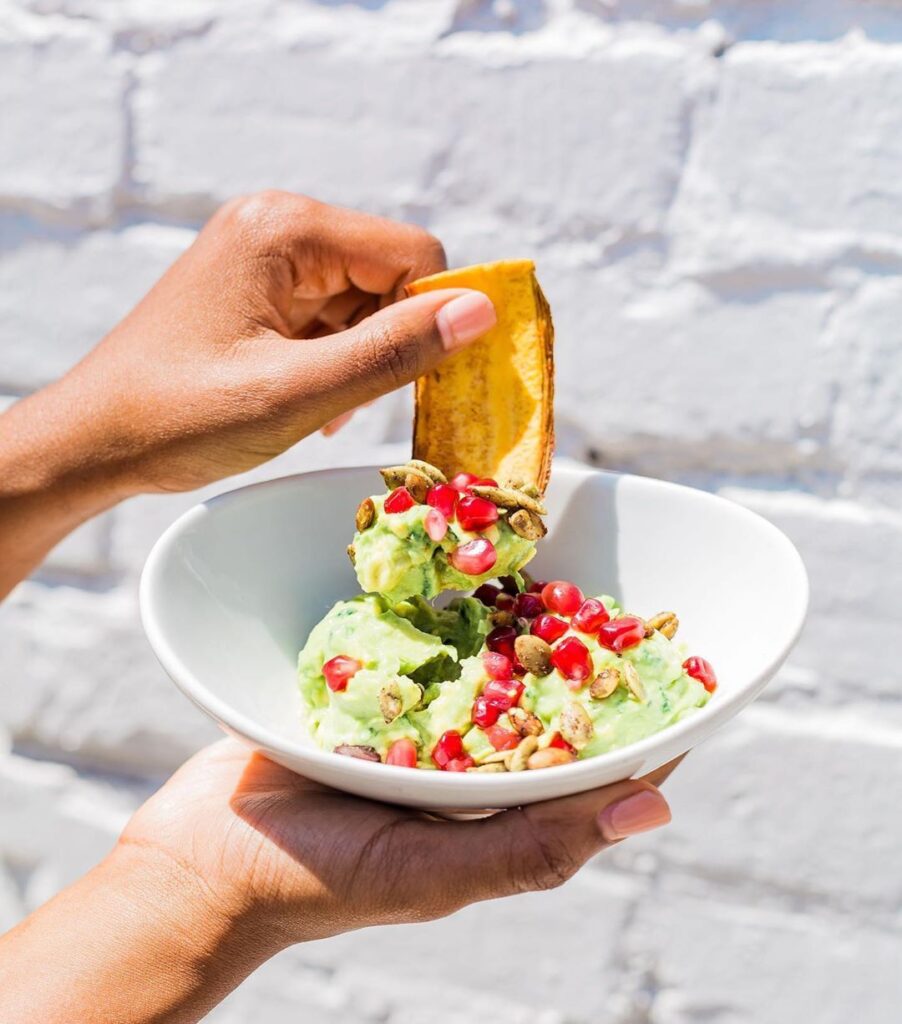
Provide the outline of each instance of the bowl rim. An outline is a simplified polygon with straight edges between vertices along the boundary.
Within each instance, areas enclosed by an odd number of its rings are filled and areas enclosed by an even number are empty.
[[[577,779],[610,773],[638,762],[648,761],[656,748],[665,745],[685,752],[692,748],[695,733],[703,741],[757,697],[792,650],[805,624],[810,592],[807,572],[798,550],[782,530],[757,513],[728,498],[671,481],[593,468],[572,461],[555,465],[560,474],[608,477],[615,487],[618,480],[630,480],[630,485],[653,490],[677,490],[700,503],[726,504],[734,514],[768,533],[787,554],[787,570],[795,574],[794,598],[786,641],[768,663],[732,693],[715,697],[694,714],[643,739],[608,752],[557,767],[555,777],[567,782],[568,792],[591,787],[577,785]],[[295,481],[315,477],[336,477],[379,469],[371,463],[288,474],[225,491],[191,507],[170,524],[153,545],[141,573],[138,592],[140,619],[151,647],[165,672],[187,698],[228,732],[289,759],[310,762],[333,772],[339,767],[333,752],[292,742],[276,734],[220,698],[189,670],[169,641],[156,613],[160,578],[167,559],[183,534],[219,507],[244,500],[249,494],[271,489],[290,488]],[[514,781],[506,774],[450,773],[426,770],[415,773],[417,786],[432,791],[430,798],[441,801],[443,790],[457,789],[460,778],[469,778],[468,786],[483,788],[487,806],[491,804],[491,793],[500,793]],[[377,773],[385,781],[403,778],[412,783],[410,768],[341,757],[341,773]],[[527,786],[530,773],[516,773],[517,783]]]

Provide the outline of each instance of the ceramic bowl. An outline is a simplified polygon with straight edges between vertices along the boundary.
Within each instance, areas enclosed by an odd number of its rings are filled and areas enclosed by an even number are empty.
[[[807,576],[795,547],[775,526],[739,505],[705,492],[655,480],[558,464],[547,494],[549,533],[529,569],[535,577],[572,579],[588,594],[611,593],[630,611],[647,617],[662,609],[674,609],[682,622],[678,638],[715,665],[720,685],[708,705],[675,725],[622,749],[553,769],[503,774],[444,773],[375,764],[317,749],[307,735],[295,675],[296,657],[310,630],[335,601],[360,591],[346,553],[359,500],[383,486],[375,468],[329,470],[286,477],[229,492],[190,509],[163,534],[149,555],[140,584],[142,622],[158,659],[180,689],[230,734],[279,763],[320,782],[365,797],[434,810],[504,808],[566,795],[649,772],[706,739],[755,698],[785,659],[802,628],[808,600]]]

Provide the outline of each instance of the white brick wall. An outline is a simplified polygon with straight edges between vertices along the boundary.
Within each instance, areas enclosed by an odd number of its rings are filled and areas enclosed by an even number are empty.
[[[564,453],[722,491],[773,519],[797,541],[812,573],[812,618],[797,652],[760,705],[690,758],[671,784],[676,821],[666,832],[624,845],[559,892],[471,909],[449,922],[351,936],[294,950],[273,961],[210,1017],[218,1022],[469,1021],[617,1024],[895,1023],[899,1019],[902,906],[902,681],[896,659],[902,606],[902,4],[897,0],[317,0],[211,1],[0,0],[0,405],[49,381],[93,344],[154,280],[216,204],[231,193],[278,185],[422,223],[441,236],[454,263],[535,254],[559,324],[559,426]],[[10,923],[99,858],[142,795],[214,731],[164,679],[141,638],[135,608],[135,579],[153,539],[195,496],[139,499],[79,531],[0,612],[0,926]],[[309,439],[264,472],[359,461],[408,436],[408,398],[396,395],[365,411],[337,440]],[[400,996],[386,980],[414,978]]]

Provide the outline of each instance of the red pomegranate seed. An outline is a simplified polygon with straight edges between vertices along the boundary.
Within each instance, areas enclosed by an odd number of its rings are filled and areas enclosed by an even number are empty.
[[[446,768],[450,761],[463,755],[462,737],[458,731],[450,730],[442,734],[432,751],[432,759],[437,766],[442,769]]]
[[[601,646],[619,653],[635,646],[643,640],[645,635],[645,622],[633,616],[624,616],[609,621],[601,625],[597,632],[597,640]]]
[[[400,738],[392,743],[388,750],[385,763],[398,766],[413,768],[417,768],[417,747],[411,739],[407,738]]]
[[[483,728],[488,728],[496,723],[500,715],[508,709],[498,702],[483,695],[479,695],[474,701],[471,712],[471,718],[474,724]]]
[[[471,485],[499,487],[499,486],[496,480],[492,478],[477,478],[471,481]]]
[[[485,605],[489,607],[495,607],[498,596],[502,593],[500,588],[490,583],[483,584],[474,591],[473,596]]]
[[[700,681],[709,693],[713,693],[717,686],[717,680],[715,672],[712,665],[704,658],[697,656],[691,656],[685,660],[682,666],[685,672],[692,677]]]
[[[548,584],[547,581],[535,581],[529,586],[528,591],[530,593],[537,594],[541,595],[541,593]]]
[[[416,503],[408,490],[403,486],[397,488],[391,492],[385,500],[384,505],[385,512],[390,513],[401,513],[406,511],[413,507]]]
[[[584,601],[584,596],[581,590],[574,584],[564,581],[552,581],[543,588],[541,595],[546,608],[550,611],[569,616],[573,615]]]
[[[500,610],[512,611],[515,603],[515,598],[509,594],[502,591],[498,596],[495,603],[496,608]]]
[[[518,703],[525,688],[523,683],[518,680],[490,680],[483,689],[482,696],[489,700],[497,703],[505,712]]]
[[[363,667],[361,662],[351,657],[343,655],[337,655],[325,663],[322,670],[328,687],[335,692],[345,691],[350,679]]]
[[[548,744],[548,746],[566,750],[574,754],[576,753],[575,748],[565,741],[559,732],[555,732]]]
[[[496,751],[512,749],[519,744],[521,737],[517,734],[498,725],[492,725],[485,729],[486,736]]]
[[[438,508],[430,508],[425,517],[424,521],[424,525],[426,532],[430,539],[437,543],[441,542],[447,533],[448,529],[448,523],[444,514]]]
[[[576,682],[582,682],[588,679],[593,673],[593,667],[591,658],[588,648],[577,637],[568,637],[560,641],[552,651],[551,658],[552,663],[566,679]]]
[[[479,479],[473,474],[462,472],[457,474],[449,481],[449,485],[457,491],[461,493],[468,493],[468,487]]]
[[[448,519],[453,518],[459,495],[458,490],[448,484],[435,484],[428,490],[426,497],[426,503],[432,507],[438,509]]]
[[[469,754],[464,756],[452,759],[446,766],[444,770],[452,772],[466,772],[468,768],[475,766],[475,761]]]
[[[590,598],[583,602],[571,620],[571,627],[587,634],[595,634],[602,625],[610,620],[610,616],[604,604],[596,599]]]
[[[537,594],[529,593],[523,593],[518,595],[514,602],[513,610],[515,615],[528,619],[532,619],[543,613],[544,607],[542,600]]]
[[[463,495],[458,502],[456,513],[458,522],[463,529],[469,531],[483,531],[498,521],[499,515],[497,506],[487,499],[470,495]]]
[[[514,646],[518,633],[513,626],[499,626],[492,630],[486,638],[486,645],[490,651],[503,654],[515,665],[517,661]]]
[[[486,574],[495,564],[497,560],[497,553],[493,544],[485,538],[477,538],[456,548],[447,558],[455,569],[467,575],[477,576]]]
[[[552,644],[562,636],[568,629],[567,623],[560,619],[547,613],[542,613],[535,618],[529,631],[539,637],[547,643]]]
[[[511,680],[513,676],[513,664],[510,658],[504,654],[493,651],[487,651],[482,656],[483,664],[486,672],[491,679],[496,680]]]

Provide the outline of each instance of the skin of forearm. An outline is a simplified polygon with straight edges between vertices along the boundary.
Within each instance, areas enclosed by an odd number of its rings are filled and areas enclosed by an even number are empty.
[[[75,528],[128,495],[114,474],[104,472],[110,458],[94,436],[98,423],[90,406],[65,379],[15,404],[0,417],[0,600],[41,562],[50,550]]]
[[[257,916],[231,909],[187,869],[155,853],[120,845],[105,861],[0,939],[0,1018],[6,1024],[110,1024],[194,1024],[257,967],[279,950],[275,930],[267,929]]]

